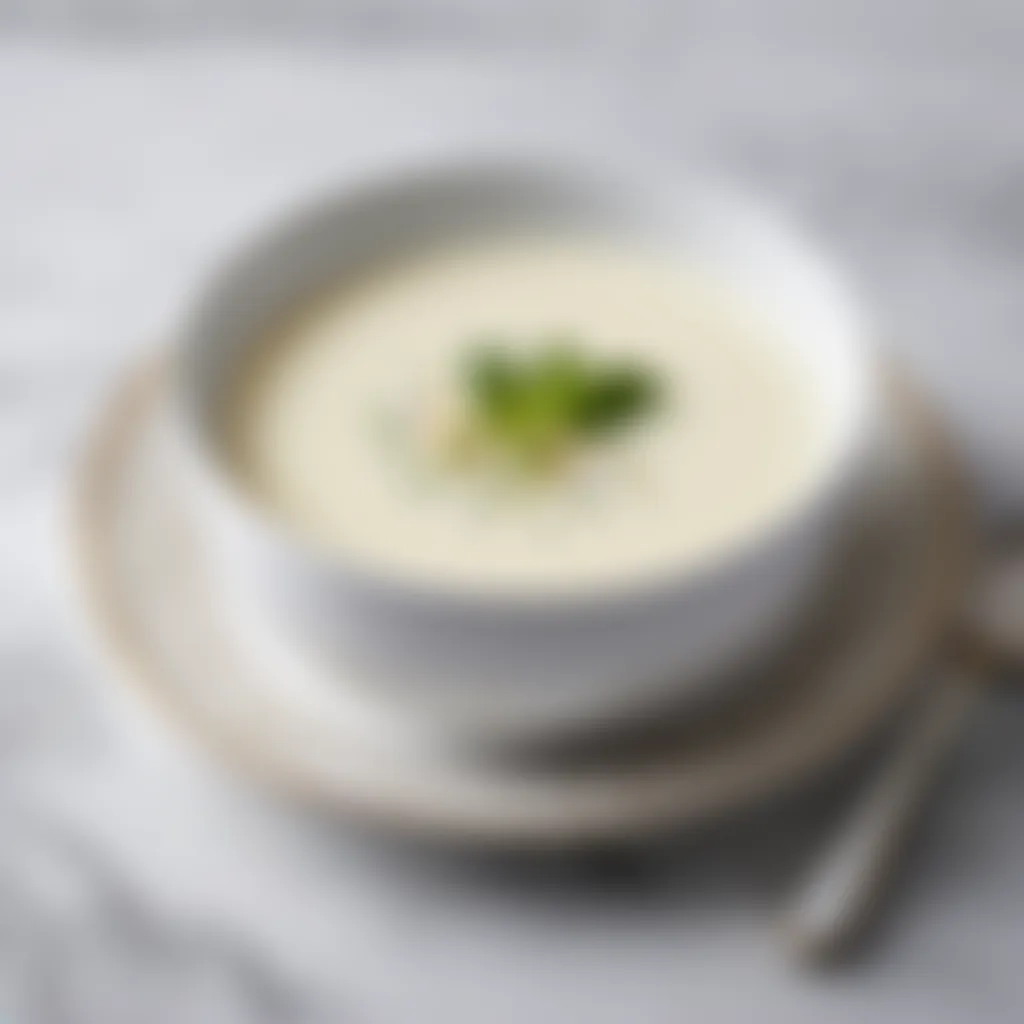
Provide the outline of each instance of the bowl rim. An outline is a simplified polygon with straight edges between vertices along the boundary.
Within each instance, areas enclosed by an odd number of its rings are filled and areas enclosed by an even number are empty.
[[[309,571],[360,593],[415,604],[426,602],[456,614],[573,615],[661,600],[743,569],[750,561],[787,542],[858,479],[870,453],[881,371],[872,329],[845,272],[813,240],[788,208],[785,213],[725,177],[619,158],[582,162],[567,156],[518,152],[511,156],[486,153],[374,169],[285,207],[241,241],[214,269],[188,306],[175,334],[171,364],[171,416],[177,436],[183,438],[197,482],[248,536]],[[503,588],[462,581],[431,580],[426,574],[397,570],[321,544],[273,513],[247,492],[226,464],[202,412],[194,370],[200,350],[210,342],[201,329],[233,281],[252,270],[252,265],[323,216],[339,218],[389,194],[415,194],[452,181],[489,179],[550,182],[603,189],[673,208],[685,193],[712,202],[759,225],[815,273],[831,294],[829,301],[851,326],[852,380],[853,414],[834,451],[762,522],[735,541],[697,556],[682,567],[674,563],[587,587]]]

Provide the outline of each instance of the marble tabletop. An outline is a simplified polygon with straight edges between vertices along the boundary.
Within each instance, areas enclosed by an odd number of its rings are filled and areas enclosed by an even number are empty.
[[[85,654],[68,594],[59,507],[81,432],[124,367],[156,344],[212,261],[266,216],[309,189],[381,160],[487,141],[561,140],[720,162],[800,209],[861,280],[890,339],[948,411],[966,450],[986,510],[1006,515],[1024,502],[1024,135],[1014,106],[1024,84],[1024,17],[1011,2],[928,6],[914,2],[823,5],[792,1],[766,5],[643,5],[666,20],[619,19],[581,37],[571,17],[549,26],[532,2],[496,42],[461,2],[429,8],[468,29],[378,45],[381,26],[364,12],[359,46],[273,38],[83,38],[28,30],[60,5],[0,5],[0,257],[0,1018],[32,1024],[276,1021],[484,1022],[719,1022],[1016,1021],[1023,1015],[1024,875],[1024,707],[1010,693],[994,694],[950,774],[890,922],[854,969],[830,976],[807,975],[789,963],[773,932],[774,915],[824,825],[841,807],[835,788],[678,848],[581,866],[469,863],[388,848],[271,803],[196,756],[140,747],[103,712],[102,679]]]

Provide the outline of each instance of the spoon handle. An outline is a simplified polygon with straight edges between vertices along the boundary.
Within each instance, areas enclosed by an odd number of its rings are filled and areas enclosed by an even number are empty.
[[[924,703],[857,803],[810,872],[785,920],[787,935],[799,956],[819,961],[837,956],[866,929],[879,905],[896,866],[896,862],[941,765],[964,728],[981,690],[968,669],[950,666],[924,696]]]

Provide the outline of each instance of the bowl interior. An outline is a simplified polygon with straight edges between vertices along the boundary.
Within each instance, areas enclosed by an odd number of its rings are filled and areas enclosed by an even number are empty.
[[[738,300],[750,304],[775,339],[792,349],[821,392],[823,411],[820,469],[783,510],[785,519],[818,494],[855,454],[866,431],[871,394],[864,328],[858,309],[834,273],[795,231],[748,199],[717,185],[677,176],[670,179],[622,172],[608,173],[535,165],[484,164],[402,174],[329,196],[300,211],[247,248],[215,278],[186,325],[180,384],[186,415],[216,473],[233,490],[219,448],[217,416],[226,389],[244,351],[265,336],[267,325],[328,285],[401,251],[477,234],[531,230],[588,232],[668,246],[699,261],[734,290]]]

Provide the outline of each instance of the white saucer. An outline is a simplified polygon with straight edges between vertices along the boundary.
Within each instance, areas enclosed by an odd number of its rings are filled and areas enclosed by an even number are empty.
[[[128,378],[90,440],[74,489],[75,563],[88,619],[120,669],[110,676],[153,711],[251,775],[324,808],[423,836],[526,847],[577,844],[633,837],[692,824],[739,808],[820,773],[857,749],[905,698],[953,613],[971,549],[962,487],[947,449],[928,412],[902,394],[889,403],[877,512],[844,579],[844,597],[803,649],[763,669],[774,677],[756,688],[756,700],[709,717],[697,731],[691,721],[647,741],[528,766],[477,762],[410,742],[408,731],[343,679],[296,678],[296,663],[239,606],[226,601],[194,535],[161,428],[166,379],[159,367],[147,367]]]

